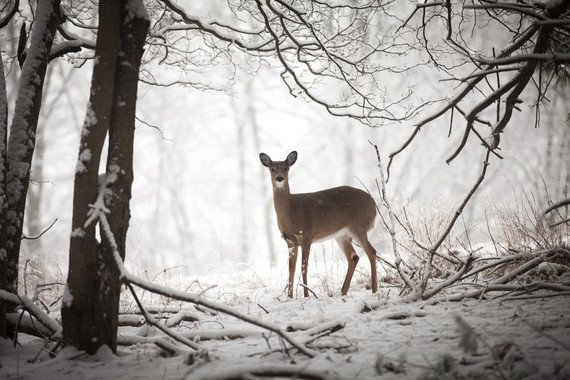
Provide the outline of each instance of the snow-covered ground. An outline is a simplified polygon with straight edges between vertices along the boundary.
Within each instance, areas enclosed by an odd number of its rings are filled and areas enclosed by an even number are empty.
[[[406,303],[399,300],[396,289],[385,286],[375,296],[365,289],[366,277],[361,274],[354,280],[348,297],[341,297],[336,281],[331,285],[332,297],[321,287],[314,289],[318,297],[287,299],[279,281],[263,280],[232,281],[205,291],[205,297],[232,307],[242,313],[291,330],[290,335],[301,342],[317,337],[309,346],[318,354],[312,359],[286,346],[275,334],[223,314],[207,313],[193,306],[146,295],[142,299],[162,310],[184,308],[200,320],[180,323],[174,330],[192,339],[207,351],[206,356],[200,357],[186,353],[168,357],[154,343],[139,343],[129,346],[120,346],[117,357],[104,348],[93,358],[69,348],[59,350],[54,358],[50,358],[42,339],[21,335],[16,348],[8,341],[1,341],[0,378],[5,379],[194,379],[249,378],[247,374],[290,373],[285,379],[313,375],[343,379],[473,378],[536,379],[570,379],[570,296],[510,300],[507,295],[495,299],[446,302],[444,296],[430,301]],[[161,334],[145,327],[120,327],[119,340],[137,339],[142,342],[145,335],[151,339]],[[345,327],[322,337],[311,335],[315,328],[337,326]],[[134,310],[127,293],[123,301]],[[234,273],[233,278],[240,278],[239,273]]]

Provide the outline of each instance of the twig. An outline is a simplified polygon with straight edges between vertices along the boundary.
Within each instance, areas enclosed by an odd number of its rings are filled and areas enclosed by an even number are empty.
[[[301,283],[298,284],[303,287],[303,288],[308,290],[311,294],[312,293],[315,298],[318,299],[318,297],[314,291],[306,285]]]
[[[38,239],[51,229],[55,224],[58,220],[57,217],[50,225],[49,227],[48,227],[38,235],[34,237],[30,237],[23,235],[21,239],[22,240],[33,240]]]
[[[563,296],[568,296],[570,295],[570,291],[560,291],[555,293],[541,294],[532,295],[516,296],[506,298],[501,301],[516,301],[525,300],[538,299],[554,297]]]
[[[156,327],[164,333],[177,341],[182,343],[195,350],[199,351],[203,351],[203,348],[199,345],[184,337],[176,333],[162,324],[157,323],[156,319],[146,312],[137,295],[134,289],[130,283],[125,284],[131,292],[138,306],[146,320],[149,325]]]
[[[544,214],[546,214],[554,210],[555,209],[568,205],[570,205],[570,198],[559,201],[553,204],[544,211]]]
[[[411,289],[413,298],[417,293],[417,287],[407,275],[401,270],[400,266],[402,259],[397,249],[398,243],[396,238],[395,221],[394,214],[390,205],[386,192],[386,181],[384,176],[384,172],[380,155],[378,146],[369,141],[370,144],[375,148],[381,181],[381,189],[379,186],[377,180],[376,183],[383,202],[388,211],[390,224],[387,226],[392,239],[392,243],[395,263],[396,268],[405,285]],[[378,212],[380,215],[380,211],[378,208]]]
[[[258,303],[257,302],[257,306],[261,308],[266,314],[267,314],[271,313],[264,307]]]

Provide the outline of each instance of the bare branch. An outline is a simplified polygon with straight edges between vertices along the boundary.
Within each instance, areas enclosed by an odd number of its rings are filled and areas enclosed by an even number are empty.
[[[549,207],[544,211],[544,214],[546,214],[558,208],[565,206],[570,205],[570,198],[568,198],[555,203]]]
[[[22,236],[22,240],[34,240],[38,239],[51,229],[55,224],[58,220],[57,217],[47,228],[38,235],[33,237],[29,237],[24,235]]]
[[[14,0],[14,1],[11,5],[11,6],[4,16],[4,17],[0,18],[0,29],[4,27],[9,23],[12,18],[16,13],[19,7],[19,0]]]
[[[489,164],[490,150],[486,149],[485,158],[483,162],[481,172],[477,180],[474,185],[458,207],[455,212],[454,215],[444,231],[436,242],[429,247],[429,255],[425,266],[424,277],[420,289],[420,297],[423,298],[427,287],[427,283],[430,277],[431,266],[435,253],[448,235],[466,206],[484,179],[486,174],[487,168]],[[464,267],[466,271],[469,261],[469,259]]]
[[[0,289],[0,300],[21,306],[31,314],[38,321],[51,332],[51,339],[56,340],[61,340],[62,336],[62,328],[58,325],[56,321],[51,318],[29,299],[28,297],[11,293],[4,290]]]

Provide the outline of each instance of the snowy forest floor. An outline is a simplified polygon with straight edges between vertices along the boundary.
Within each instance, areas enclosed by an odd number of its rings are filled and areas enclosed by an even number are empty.
[[[207,291],[204,297],[232,307],[240,312],[288,329],[297,340],[306,342],[320,325],[325,332],[308,345],[319,354],[314,358],[309,358],[285,345],[276,335],[230,316],[206,311],[189,304],[147,297],[145,304],[156,311],[178,332],[204,347],[208,354],[201,357],[187,353],[168,355],[154,343],[143,343],[163,334],[147,327],[122,326],[119,330],[119,342],[130,341],[132,345],[120,345],[117,357],[105,348],[92,358],[69,348],[60,350],[50,359],[49,351],[54,344],[46,345],[42,339],[20,334],[17,347],[10,341],[0,340],[0,378],[5,379],[199,379],[275,378],[269,374],[287,374],[281,378],[382,379],[472,379],[570,379],[570,296],[561,294],[523,299],[510,299],[505,293],[493,299],[492,293],[484,300],[446,301],[443,295],[429,301],[405,303],[395,295],[396,290],[383,286],[375,296],[360,283],[355,283],[346,298],[335,292],[331,298],[324,292],[316,292],[318,297],[286,299],[282,288],[260,282],[245,281],[240,284],[219,286]],[[332,332],[325,328],[344,324],[344,328]],[[131,316],[131,320],[143,320],[140,315]],[[137,310],[133,302],[129,309]],[[182,315],[186,320],[178,324]]]

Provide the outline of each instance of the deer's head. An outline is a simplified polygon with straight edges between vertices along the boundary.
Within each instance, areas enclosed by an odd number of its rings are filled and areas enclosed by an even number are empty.
[[[260,156],[261,163],[270,170],[272,185],[275,190],[288,189],[288,178],[289,168],[296,162],[297,158],[297,151],[292,151],[294,152],[289,153],[285,161],[272,161],[270,157],[266,153],[261,153]]]

